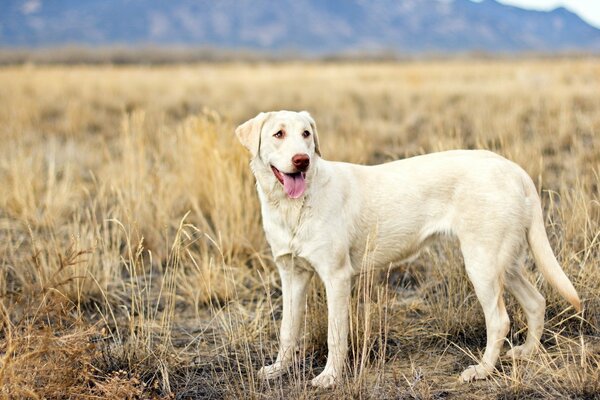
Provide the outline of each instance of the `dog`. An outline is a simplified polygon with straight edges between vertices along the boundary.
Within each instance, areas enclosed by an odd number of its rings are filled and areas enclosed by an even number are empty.
[[[307,288],[315,272],[324,283],[328,308],[327,361],[324,370],[310,382],[314,386],[326,388],[336,385],[344,371],[348,349],[349,309],[352,277],[359,273],[366,251],[376,265],[386,267],[391,263],[409,259],[431,238],[439,234],[454,234],[459,240],[466,270],[485,315],[487,341],[484,354],[478,364],[469,366],[459,377],[463,381],[486,378],[493,371],[509,328],[509,320],[503,299],[504,286],[516,297],[526,316],[528,331],[524,344],[512,348],[506,355],[513,357],[528,356],[538,347],[544,326],[545,299],[523,275],[521,261],[528,246],[532,251],[536,264],[546,279],[577,311],[581,311],[581,302],[572,284],[559,265],[550,246],[544,225],[541,202],[533,182],[526,172],[516,164],[492,152],[480,150],[457,150],[434,153],[373,166],[328,161],[322,158],[316,124],[308,112],[277,111],[261,113],[235,129],[236,136],[251,154],[250,165],[256,179],[265,233],[281,278],[283,305],[279,351],[275,362],[259,371],[260,377],[268,379],[283,375],[292,362],[304,314]]]

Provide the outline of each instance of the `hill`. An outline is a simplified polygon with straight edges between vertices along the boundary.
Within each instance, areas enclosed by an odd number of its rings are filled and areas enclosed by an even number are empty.
[[[114,45],[178,45],[210,48],[259,50],[268,52],[295,51],[310,55],[370,51],[391,51],[401,53],[445,52],[449,53],[470,51],[503,52],[537,51],[542,52],[582,51],[600,51],[600,30],[588,25],[576,15],[563,8],[545,12],[526,10],[487,0],[477,3],[467,0],[383,0],[375,1],[353,0],[282,0],[278,1],[256,0],[180,0],[173,2],[138,0],[102,0],[24,1],[4,0],[0,15],[0,47],[40,47],[70,44],[99,46]]]

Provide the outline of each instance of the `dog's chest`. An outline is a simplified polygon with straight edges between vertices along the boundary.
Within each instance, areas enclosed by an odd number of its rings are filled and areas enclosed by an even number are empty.
[[[276,206],[269,204],[264,204],[262,208],[263,218],[263,223],[266,237],[272,249],[274,257],[278,257],[287,254],[300,255],[302,252],[302,243],[306,242],[307,229],[304,223],[303,215],[305,211],[302,204],[296,203],[289,204],[285,203],[281,203]]]

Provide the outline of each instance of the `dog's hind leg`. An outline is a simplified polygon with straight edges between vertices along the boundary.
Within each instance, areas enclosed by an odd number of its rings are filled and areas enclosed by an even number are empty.
[[[478,238],[471,240],[465,240],[461,239],[461,246],[465,262],[466,271],[474,287],[478,299],[482,307],[485,316],[487,340],[484,354],[479,364],[469,366],[461,375],[462,381],[470,381],[476,379],[484,379],[493,371],[505,338],[508,332],[510,323],[503,299],[503,286],[502,282],[504,271],[502,252],[497,250],[499,246],[488,246]]]
[[[523,256],[507,270],[506,279],[506,288],[512,293],[519,303],[525,314],[527,322],[528,330],[526,341],[523,345],[516,346],[507,352],[507,356],[516,358],[525,357],[532,353],[539,345],[544,326],[545,306],[545,299],[535,287],[526,278],[523,274],[522,265]]]

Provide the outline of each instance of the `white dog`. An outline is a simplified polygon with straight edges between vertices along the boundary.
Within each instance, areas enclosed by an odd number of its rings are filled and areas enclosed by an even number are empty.
[[[538,346],[544,323],[545,300],[535,287],[526,280],[518,262],[529,244],[537,265],[549,283],[579,311],[580,301],[573,286],[559,265],[552,251],[545,231],[540,200],[533,182],[519,166],[491,152],[459,150],[430,154],[374,166],[367,166],[327,161],[321,158],[315,122],[307,112],[278,111],[259,114],[236,129],[237,138],[252,153],[251,167],[256,177],[265,233],[280,274],[283,294],[283,311],[279,351],[275,364],[261,368],[259,375],[267,379],[283,374],[292,362],[305,310],[306,289],[314,272],[322,279],[326,290],[328,310],[328,358],[323,372],[311,381],[314,386],[327,387],[334,385],[344,370],[348,347],[349,305],[352,276],[359,273],[365,252],[381,266],[409,258],[431,237],[437,234],[455,234],[459,239],[467,272],[485,314],[487,342],[482,361],[465,369],[460,378],[465,381],[486,378],[494,368],[509,328],[509,320],[503,300],[503,285],[515,296],[525,312],[529,329],[525,343],[512,349],[509,354],[516,357],[529,354]]]

